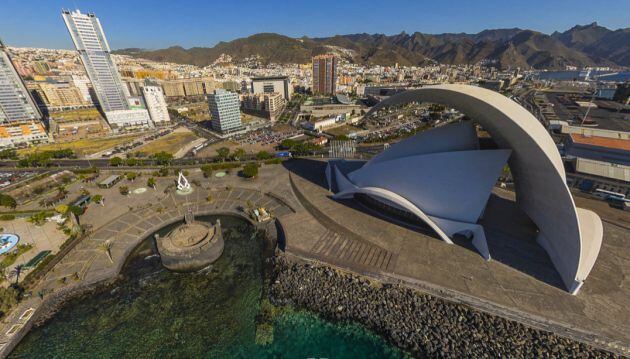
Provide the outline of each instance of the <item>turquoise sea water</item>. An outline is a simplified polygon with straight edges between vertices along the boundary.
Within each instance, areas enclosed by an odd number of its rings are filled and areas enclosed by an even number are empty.
[[[260,320],[264,265],[261,240],[252,235],[251,229],[241,220],[229,217],[221,217],[226,240],[224,254],[211,268],[195,273],[174,273],[162,268],[158,256],[152,256],[154,249],[151,240],[147,240],[129,260],[123,272],[123,278],[113,286],[73,300],[44,325],[31,331],[10,356],[16,358],[167,358],[399,358],[405,355],[375,335],[356,324],[327,322],[310,313],[288,309],[272,309],[273,315],[266,315],[267,320]],[[261,328],[274,328],[264,332]]]

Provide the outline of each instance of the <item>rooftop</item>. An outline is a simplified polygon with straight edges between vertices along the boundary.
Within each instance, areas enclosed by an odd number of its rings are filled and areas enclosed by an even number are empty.
[[[254,77],[253,76],[252,81],[263,81],[280,80],[285,80],[289,78],[286,76],[268,76],[266,77]]]
[[[574,143],[593,146],[609,148],[622,150],[626,151],[630,151],[630,140],[609,138],[604,137],[592,136],[586,136],[579,134],[570,134],[571,138]]]
[[[118,175],[110,175],[110,176],[106,178],[101,182],[99,183],[102,185],[108,185],[116,181],[120,176]]]

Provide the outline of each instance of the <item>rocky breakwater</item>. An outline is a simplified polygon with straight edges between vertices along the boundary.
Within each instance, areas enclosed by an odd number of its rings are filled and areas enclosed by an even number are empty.
[[[275,260],[269,295],[272,303],[276,305],[289,305],[314,312],[329,320],[356,321],[386,338],[393,344],[418,357],[447,357],[451,358],[474,357],[552,358],[568,357],[610,358],[616,355],[545,331],[529,328],[517,322],[498,317],[401,286],[374,282],[361,277],[340,272],[325,266],[298,263],[280,254]]]

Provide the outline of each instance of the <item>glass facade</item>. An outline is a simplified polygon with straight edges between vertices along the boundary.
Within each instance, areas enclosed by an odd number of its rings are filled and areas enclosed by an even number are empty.
[[[240,112],[240,104],[239,95],[222,89],[216,89],[213,94],[208,95],[209,109],[212,116],[211,125],[212,129],[221,132],[229,132],[241,129],[242,127]]]
[[[42,119],[41,115],[36,105],[14,67],[4,45],[0,41],[0,124],[18,123]]]
[[[130,110],[123,88],[123,84],[115,64],[111,57],[109,46],[99,20],[94,14],[82,14],[79,10],[71,12],[63,10],[62,15],[85,69],[92,84],[100,105],[104,112]]]

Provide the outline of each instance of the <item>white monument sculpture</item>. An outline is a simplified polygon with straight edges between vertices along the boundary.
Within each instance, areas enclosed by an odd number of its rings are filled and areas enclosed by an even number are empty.
[[[188,192],[192,189],[191,188],[190,184],[182,172],[180,170],[177,183],[177,189],[181,192]]]

